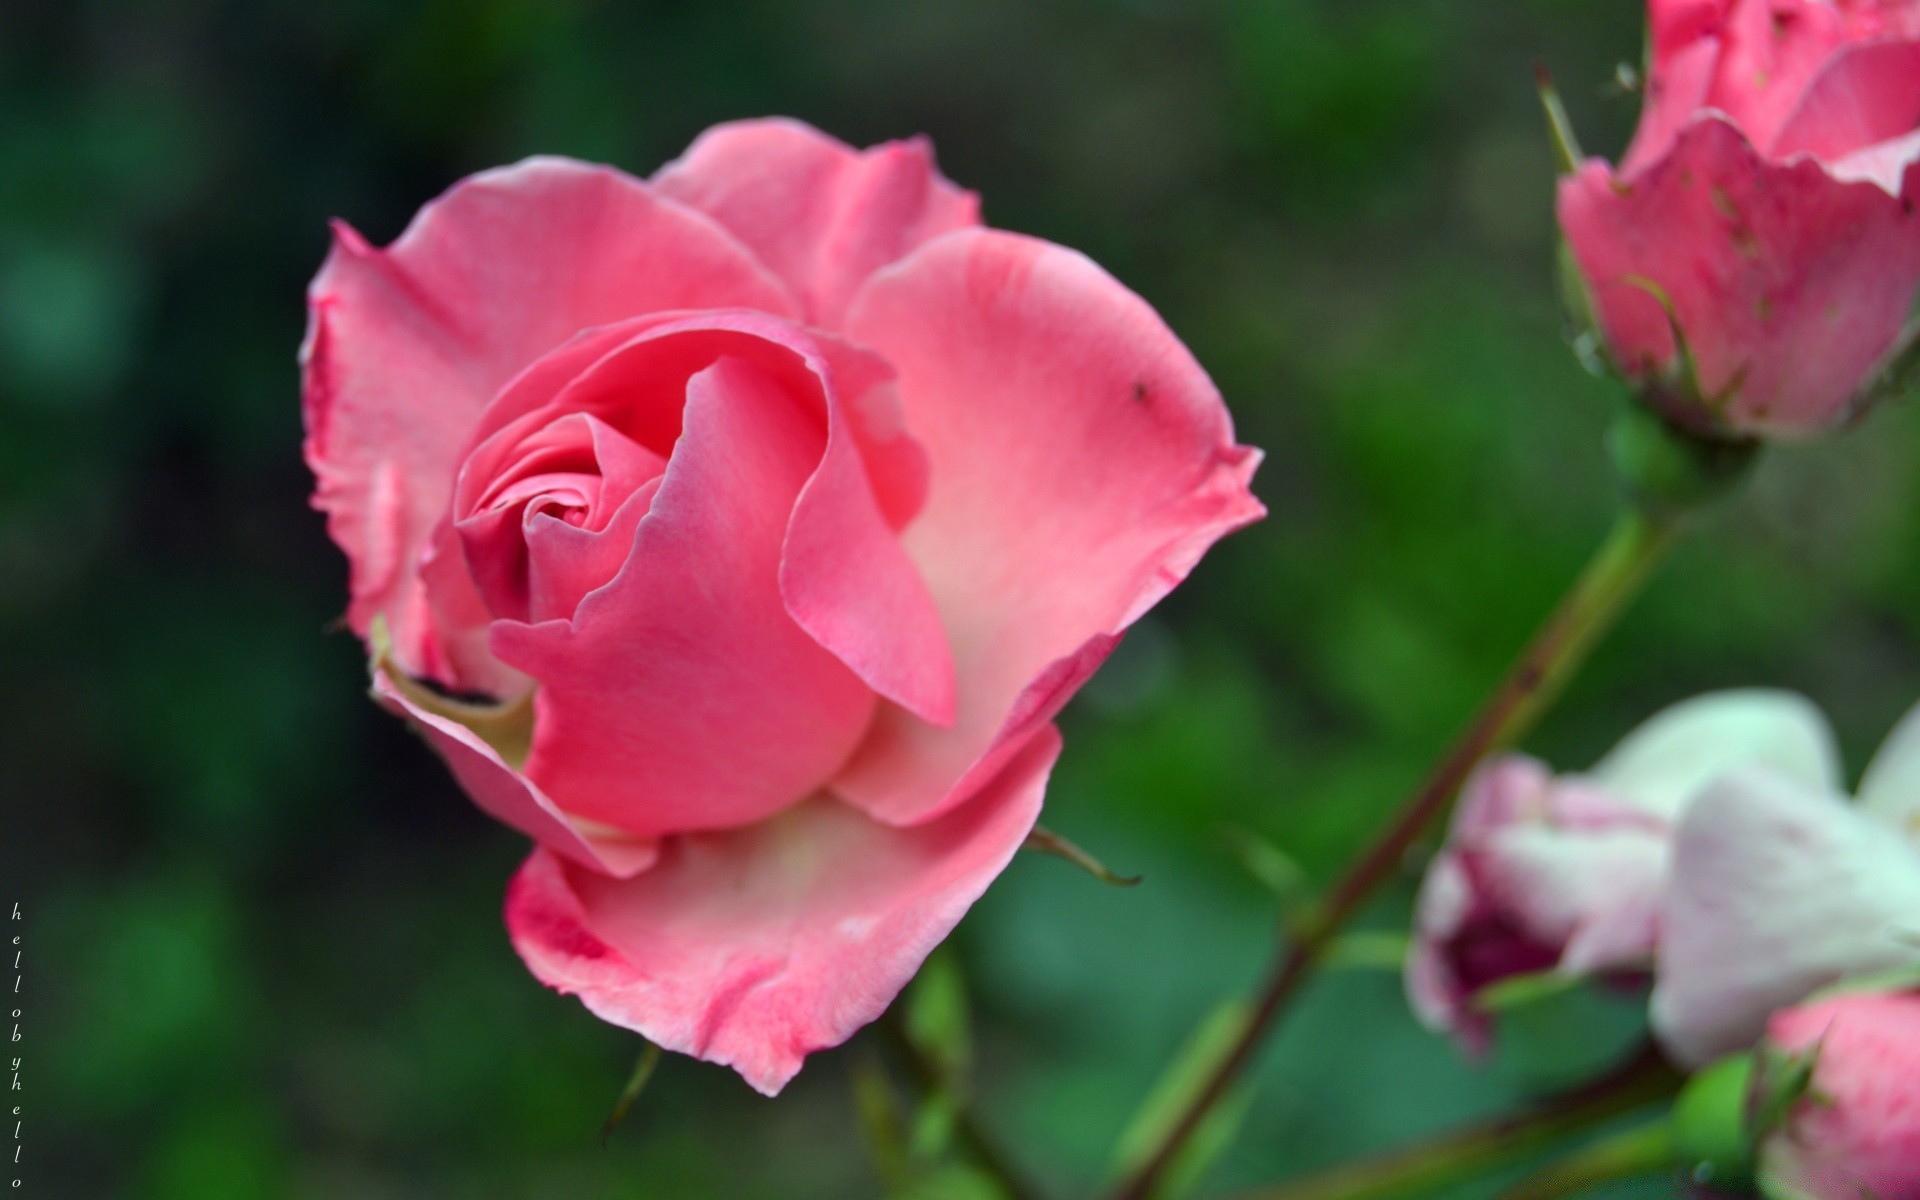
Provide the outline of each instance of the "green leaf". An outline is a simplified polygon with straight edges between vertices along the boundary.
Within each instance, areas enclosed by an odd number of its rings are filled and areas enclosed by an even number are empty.
[[[927,960],[908,989],[904,1011],[904,1033],[937,1073],[940,1091],[955,1091],[961,1087],[971,1063],[970,1019],[964,979],[955,954],[942,949]]]
[[[861,1130],[881,1182],[889,1194],[901,1194],[911,1185],[913,1177],[902,1102],[877,1055],[867,1052],[855,1058],[851,1079],[855,1108]]]
[[[1220,831],[1227,848],[1253,877],[1274,894],[1280,902],[1282,928],[1298,930],[1316,905],[1312,883],[1303,867],[1289,854],[1258,834],[1238,826],[1229,826]]]
[[[1581,984],[1581,977],[1552,969],[1510,976],[1480,990],[1473,998],[1473,1006],[1483,1014],[1493,1015],[1561,996]]]
[[[1237,999],[1221,1004],[1202,1021],[1170,1063],[1116,1143],[1111,1169],[1115,1178],[1128,1176],[1145,1164],[1245,1033],[1251,1012],[1245,1002]],[[1210,1112],[1171,1163],[1153,1194],[1156,1200],[1169,1200],[1190,1190],[1230,1143],[1245,1114],[1251,1094],[1243,1085],[1232,1089]]]
[[[950,1164],[924,1176],[900,1193],[904,1200],[1006,1200],[1006,1193],[992,1177],[980,1169],[964,1164]]]
[[[1375,970],[1398,971],[1403,969],[1411,941],[1409,934],[1393,931],[1355,931],[1332,939],[1323,952],[1321,962],[1322,970]]]

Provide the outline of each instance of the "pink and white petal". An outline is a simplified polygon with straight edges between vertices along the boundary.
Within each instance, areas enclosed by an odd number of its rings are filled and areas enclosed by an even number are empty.
[[[1909,176],[1916,162],[1920,162],[1920,128],[1908,135],[1872,146],[1828,165],[1835,178],[1845,181],[1864,181],[1872,183],[1892,195],[1901,195],[1911,198],[1920,193],[1920,188],[1909,183]]]
[[[938,234],[979,224],[978,196],[948,182],[937,171],[929,142],[920,137],[859,151],[798,121],[776,118],[725,123],[703,133],[682,157],[658,171],[652,182],[663,193],[709,214],[748,245],[805,300],[808,323],[837,329],[849,301],[869,276]]]
[[[1585,775],[1614,796],[1668,820],[1677,820],[1686,803],[1712,778],[1742,764],[1766,765],[1817,789],[1838,790],[1843,782],[1837,744],[1829,722],[1817,706],[1797,693],[1770,689],[1731,689],[1704,694],[1665,708],[1636,728]]]
[[[1872,182],[1840,180],[1810,157],[1777,163],[1763,160],[1732,124],[1710,113],[1683,128],[1669,153],[1634,178],[1621,178],[1596,159],[1560,183],[1559,212],[1563,230],[1592,292],[1611,349],[1623,372],[1640,379],[1661,376],[1676,352],[1666,308],[1646,286],[1650,282],[1665,295],[1694,355],[1706,406],[1672,413],[1720,432],[1808,437],[1850,416],[1852,398],[1902,330],[1920,280],[1920,214]]]
[[[837,1045],[880,1014],[1008,862],[1032,828],[1060,742],[1056,731],[1034,739],[1023,754],[966,805],[937,820],[906,830],[885,826],[823,796],[745,830],[670,838],[655,869],[625,882],[583,871],[542,849],[530,858],[510,887],[505,915],[514,946],[537,978],[564,993],[578,994],[592,1013],[675,1051],[731,1066],[762,1094],[775,1094],[798,1072],[807,1053]]]
[[[1548,799],[1555,780],[1551,770],[1539,759],[1511,752],[1477,765],[1463,786],[1450,824],[1450,841],[1467,841],[1488,835],[1518,822],[1543,820],[1548,814]]]
[[[1492,901],[1542,944],[1563,946],[1559,968],[1574,974],[1646,967],[1654,951],[1653,918],[1668,864],[1665,835],[1632,825],[1608,829],[1561,830],[1544,824],[1522,824],[1491,835],[1473,855],[1474,872]]]
[[[1920,847],[1920,705],[1914,705],[1899,721],[1887,736],[1864,772],[1858,790],[1860,810],[1902,834],[1911,842]]]
[[[846,758],[870,721],[874,693],[788,616],[778,588],[779,564],[793,502],[820,459],[824,438],[810,411],[764,369],[727,355],[689,381],[681,438],[627,560],[613,580],[584,598],[572,620],[530,625],[496,621],[491,642],[496,656],[537,680],[535,734],[525,773],[572,813],[644,836],[732,827],[759,821],[809,796]]]
[[[1886,142],[1897,140],[1920,128],[1920,42],[1880,41],[1851,45],[1834,54],[1819,71],[1781,128],[1768,154],[1777,159],[1805,152],[1830,164]],[[1896,185],[1885,190],[1897,195],[1901,189]]]
[[[1707,100],[1709,106],[1727,114],[1758,147],[1771,147],[1818,73],[1853,36],[1847,17],[1831,0],[1744,0],[1732,4],[1717,38],[1721,47],[1714,85]]]
[[[419,707],[393,686],[383,671],[375,673],[372,686],[376,697],[391,710],[409,719],[447,764],[468,795],[488,814],[534,839],[549,850],[586,869],[615,878],[629,878],[651,868],[659,852],[658,842],[578,822],[563,812],[539,788],[505,762],[498,751],[461,723]]]
[[[907,555],[879,503],[850,419],[839,400],[832,400],[826,451],[794,507],[780,566],[780,587],[788,612],[798,624],[884,698],[937,727],[951,726],[955,717],[955,669],[946,633],[925,580]]]
[[[1621,162],[1621,177],[1631,180],[1669,151],[1679,131],[1705,107],[1714,79],[1721,50],[1719,39],[1710,37],[1694,40],[1673,51],[1663,64],[1656,66],[1647,83],[1643,112],[1631,143]]]
[[[1214,541],[1265,512],[1246,487],[1259,453],[1234,443],[1228,411],[1202,369],[1150,307],[1083,256],[1040,241],[992,230],[964,230],[939,238],[874,278],[849,309],[849,334],[894,363],[908,425],[932,461],[928,504],[904,535],[905,546],[927,579],[953,647],[958,684],[956,721],[943,729],[883,705],[873,734],[834,786],[839,794],[886,822],[913,824],[958,803],[981,778],[977,765],[1008,753],[1056,713],[1130,623],[1181,580]]]
[[[1920,964],[1920,854],[1838,796],[1772,772],[1750,768],[1720,778],[1694,802],[1676,833],[1672,871],[1662,914],[1662,938],[1652,1005],[1653,1025],[1664,1044],[1681,1062],[1695,1066],[1750,1045],[1762,1034],[1768,1014],[1842,978]]]
[[[483,406],[518,372],[583,329],[662,309],[740,306],[792,314],[797,303],[739,242],[705,215],[655,194],[641,182],[607,168],[543,157],[470,177],[424,208],[393,246],[376,250],[345,225],[337,225],[333,249],[309,290],[310,326],[302,351],[307,460],[317,476],[315,504],[329,515],[329,531],[351,560],[349,624],[364,637],[375,613],[388,616],[399,661],[411,671],[434,665],[417,576],[418,557],[449,501],[457,458]]]
[[[790,616],[876,691],[935,723],[952,720],[952,657],[932,598],[896,534],[924,502],[927,480],[926,454],[903,424],[889,364],[865,349],[765,314],[734,310],[641,319],[581,338],[556,354],[575,369],[566,379],[537,367],[515,381],[482,418],[480,443],[469,456],[456,491],[456,506],[463,511],[476,501],[480,484],[530,426],[539,426],[555,411],[619,413],[627,437],[666,454],[680,435],[685,380],[724,355],[750,361],[789,388],[795,406],[819,417],[827,435],[818,465],[794,506],[779,578]],[[635,405],[634,397],[675,397],[672,404]]]

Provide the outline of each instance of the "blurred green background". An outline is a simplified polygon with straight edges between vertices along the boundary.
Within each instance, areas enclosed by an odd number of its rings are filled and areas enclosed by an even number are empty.
[[[830,2],[60,0],[0,7],[0,883],[27,911],[25,1195],[78,1200],[858,1197],[879,1193],[848,1088],[867,1041],[818,1057],[780,1100],[761,1100],[725,1070],[670,1059],[605,1151],[596,1137],[637,1046],[530,979],[507,947],[498,907],[523,843],[473,810],[427,750],[365,700],[359,647],[327,627],[343,606],[345,566],[306,504],[294,355],[331,215],[385,243],[421,203],[465,173],[541,151],[650,171],[717,119],[787,112],[859,144],[926,131],[950,176],[981,191],[992,223],[1081,247],[1157,305],[1216,375],[1247,439],[1270,453],[1257,485],[1273,517],[1221,546],[1071,707],[1047,822],[1147,884],[1111,891],[1054,860],[1022,855],[954,939],[974,1011],[979,1108],[1035,1175],[1063,1190],[1100,1180],[1115,1136],[1178,1044],[1223,994],[1250,984],[1269,950],[1275,901],[1231,850],[1251,832],[1324,877],[1417,775],[1600,538],[1614,498],[1598,443],[1617,389],[1582,374],[1563,345],[1549,271],[1551,162],[1531,86],[1534,60],[1553,67],[1590,149],[1618,150],[1638,103],[1605,82],[1640,50],[1641,10],[1630,0],[938,0]],[[1769,455],[1751,489],[1668,567],[1532,745],[1565,767],[1582,766],[1652,708],[1714,685],[1797,686],[1835,714],[1855,767],[1916,692],[1915,413],[1894,410],[1825,445]],[[1494,1110],[1555,1076],[1553,1044],[1473,1070],[1411,1023],[1393,971],[1348,970],[1321,981],[1263,1062],[1240,1138],[1206,1180],[1216,1192],[1277,1177]],[[1566,1027],[1577,1051],[1622,1037],[1619,1010]],[[1402,925],[1412,876],[1369,920]]]

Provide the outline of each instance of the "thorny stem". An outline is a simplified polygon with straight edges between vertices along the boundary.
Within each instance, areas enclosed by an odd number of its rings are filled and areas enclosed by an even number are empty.
[[[1566,595],[1481,707],[1383,832],[1346,869],[1325,900],[1281,950],[1261,988],[1246,1030],[1148,1160],[1116,1189],[1113,1200],[1150,1200],[1177,1154],[1246,1067],[1336,935],[1370,895],[1396,873],[1415,841],[1444,813],[1458,788],[1481,759],[1521,738],[1555,700],[1594,645],[1639,590],[1684,529],[1685,514],[1647,506],[1629,506]]]
[[[1424,1195],[1517,1162],[1573,1134],[1617,1118],[1676,1093],[1683,1078],[1650,1050],[1606,1078],[1543,1102],[1527,1111],[1450,1133],[1372,1159],[1344,1165],[1268,1189],[1243,1195],[1236,1200],[1393,1200]],[[1624,1174],[1656,1170],[1671,1160],[1672,1150],[1665,1122],[1585,1145],[1506,1196],[1503,1200],[1544,1200],[1559,1193],[1536,1190],[1563,1179],[1592,1183]]]

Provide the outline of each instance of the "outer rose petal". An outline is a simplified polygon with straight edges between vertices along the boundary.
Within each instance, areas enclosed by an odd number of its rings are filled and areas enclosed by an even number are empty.
[[[789,292],[739,242],[704,215],[655,194],[640,182],[613,170],[548,157],[472,176],[426,207],[390,248],[375,250],[344,224],[310,292],[310,328],[303,350],[306,457],[318,480],[315,501],[352,564],[349,624],[364,637],[375,613],[388,616],[397,657],[408,670],[463,684],[440,658],[416,574],[420,554],[447,505],[459,451],[484,404],[517,372],[582,329],[662,309],[740,306],[789,315],[798,307]]]
[[[965,230],[938,239],[874,278],[849,309],[848,334],[878,351],[897,368],[908,428],[924,443],[931,461],[931,495],[903,539],[933,592],[952,645],[959,686],[956,723],[944,730],[883,704],[873,735],[833,787],[838,793],[886,822],[915,823],[959,802],[1065,703],[1131,622],[1180,581],[1215,540],[1265,512],[1246,488],[1259,453],[1234,444],[1227,410],[1204,372],[1149,306],[1081,255],[1037,240],[992,230]]]
[[[732,827],[765,818],[811,793],[843,762],[868,724],[874,693],[790,618],[778,590],[779,567],[789,514],[823,450],[824,434],[795,397],[757,366],[726,356],[687,383],[683,433],[620,574],[582,602],[573,619],[532,626],[503,621],[494,624],[492,647],[500,658],[538,681],[534,743],[525,771],[572,813],[643,835]]]
[[[732,1066],[761,1093],[774,1094],[799,1070],[805,1054],[838,1044],[880,1013],[1007,863],[1033,826],[1060,739],[1051,729],[1033,740],[991,785],[945,817],[905,831],[882,825],[823,797],[765,823],[734,832],[670,839],[652,871],[623,882],[569,866],[545,850],[537,851],[513,880],[506,915],[515,947],[538,979],[583,1001],[599,1018],[635,1030],[666,1048]]]
[[[496,750],[460,723],[419,708],[393,686],[383,673],[376,673],[372,688],[383,704],[409,719],[446,762],[469,796],[488,814],[535,839],[540,844],[578,864],[619,879],[647,870],[657,858],[658,846],[653,839],[630,837],[611,830],[596,830],[567,816],[537,787],[507,764]]]
[[[1635,177],[1619,178],[1603,161],[1591,160],[1559,186],[1561,224],[1596,301],[1609,344],[1623,371],[1642,378],[1660,374],[1676,353],[1667,314],[1646,281],[1664,292],[1695,356],[1702,392],[1721,407],[1670,414],[1724,431],[1806,437],[1845,418],[1852,395],[1898,336],[1920,282],[1920,220],[1912,206],[1868,181],[1841,181],[1812,159],[1767,163],[1728,121],[1710,113],[1682,129],[1668,154]]]
[[[1837,796],[1759,769],[1731,773],[1709,787],[1690,808],[1676,833],[1652,1008],[1654,1030],[1680,1061],[1697,1065],[1754,1043],[1769,1013],[1841,978],[1920,963],[1920,855]]]
[[[1826,716],[1810,701],[1796,693],[1767,689],[1736,689],[1705,694],[1670,706],[1638,726],[1586,774],[1609,792],[1669,820],[1678,820],[1682,809],[1702,786],[1728,769],[1743,764],[1765,765],[1810,786],[1837,791],[1842,785],[1839,751]]]
[[[1863,774],[1858,790],[1859,806],[1862,811],[1902,834],[1910,841],[1920,846],[1920,705],[1914,705],[1899,721],[1888,735]]]
[[[723,123],[702,134],[681,158],[659,170],[652,181],[661,192],[708,213],[748,245],[804,298],[809,322],[836,329],[850,300],[870,275],[938,234],[978,224],[979,197],[948,182],[937,171],[927,139],[916,138],[860,151],[790,118]]]

